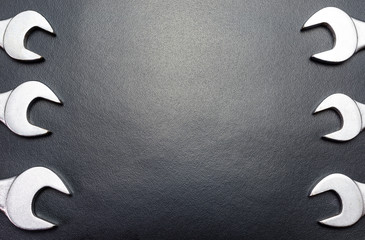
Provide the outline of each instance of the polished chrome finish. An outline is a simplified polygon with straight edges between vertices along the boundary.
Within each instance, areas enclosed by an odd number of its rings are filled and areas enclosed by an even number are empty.
[[[54,32],[51,26],[45,18],[40,14],[34,11],[25,11],[20,13],[14,17],[6,20],[0,21],[0,45],[7,53],[11,57],[15,59],[20,60],[28,61],[37,60],[43,57],[25,48],[24,44],[28,33],[30,30],[36,27],[40,28],[51,33]]]
[[[342,120],[343,124],[341,129],[335,132],[328,134],[323,137],[334,140],[339,141],[348,141],[356,137],[365,127],[365,105],[355,101],[346,95],[339,93],[331,95],[321,102],[314,112],[315,113],[326,110],[331,108],[336,110],[336,111],[340,116]]]
[[[346,13],[340,9],[333,7],[327,7],[320,10],[310,17],[307,21],[303,26],[302,29],[305,29],[315,27],[319,25],[323,25],[329,28],[333,34],[334,40],[334,45],[333,49],[320,53],[313,55],[312,58],[328,63],[339,63],[345,61],[350,58],[353,54],[365,47],[365,23],[351,17]]]
[[[354,181],[345,175],[336,173],[328,176],[323,179],[315,186],[310,195],[310,196],[314,196],[318,194],[328,191],[332,191],[336,192],[340,199],[342,204],[342,209],[341,213],[333,217],[327,218],[319,222],[325,225],[335,227],[347,227],[352,225],[356,223],[361,217],[365,215],[364,209],[365,209],[364,197],[365,193],[365,185],[361,183]]]
[[[13,90],[5,93],[0,94],[0,120],[7,125],[9,129],[18,135],[30,137],[31,136],[39,136],[48,133],[49,131],[45,129],[35,126],[29,123],[27,114],[30,103],[37,98],[41,98],[57,103],[62,103],[49,87],[40,82],[34,81],[29,81],[20,85]]]
[[[39,218],[33,213],[33,199],[40,190],[46,187],[49,187],[69,195],[70,192],[60,178],[52,171],[43,167],[35,167],[27,170],[18,176],[0,181],[0,208],[14,225],[25,230],[45,230],[54,227],[54,224]]]

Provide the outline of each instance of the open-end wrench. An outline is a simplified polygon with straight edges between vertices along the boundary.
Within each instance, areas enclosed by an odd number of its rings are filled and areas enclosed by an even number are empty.
[[[315,27],[319,25],[323,25],[329,28],[333,34],[334,40],[334,46],[332,50],[327,51],[313,55],[312,58],[323,62],[330,63],[339,63],[345,61],[350,58],[353,54],[365,47],[365,23],[351,17],[346,13],[340,9],[333,7],[327,7],[320,10],[310,17],[307,21],[303,26],[302,29],[305,29]]]
[[[34,81],[29,81],[20,85],[13,90],[0,94],[0,119],[10,130],[19,135],[28,137],[33,136],[39,136],[48,133],[49,131],[45,129],[35,126],[29,123],[28,118],[28,108],[31,102],[37,98],[43,98],[53,102],[62,103],[49,87],[40,82]]]
[[[356,137],[365,127],[365,105],[354,100],[344,94],[336,93],[328,97],[321,102],[314,112],[315,113],[331,108],[335,110],[340,116],[342,120],[342,128],[335,132],[328,134],[322,137],[338,141],[348,141]]]
[[[18,176],[3,180],[0,180],[0,210],[2,210],[13,224],[18,227],[25,230],[45,230],[55,226],[56,225],[41,219],[34,215],[33,210],[33,201],[37,193],[42,189],[46,187],[49,187],[59,191],[65,194],[70,194],[70,192],[60,178],[52,171],[43,167],[35,167],[27,170]]]
[[[342,203],[342,209],[341,213],[333,217],[327,218],[319,222],[325,225],[335,227],[347,227],[352,225],[356,223],[361,217],[365,215],[365,204],[364,200],[365,194],[365,184],[360,183],[355,181],[344,175],[336,173],[328,176],[321,180],[313,189],[310,195],[311,196],[317,195],[327,191],[332,191],[336,192],[340,199]]]
[[[27,35],[30,30],[36,27],[40,28],[51,33],[54,33],[53,29],[46,19],[40,14],[34,11],[27,10],[18,14],[14,17],[9,19],[0,21],[0,45],[7,53],[11,57],[15,59],[20,60],[28,61],[37,60],[43,57],[25,48],[24,44],[26,40]]]

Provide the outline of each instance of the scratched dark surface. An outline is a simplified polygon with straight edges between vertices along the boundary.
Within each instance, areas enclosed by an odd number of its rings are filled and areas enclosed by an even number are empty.
[[[194,239],[362,239],[365,235],[365,219],[360,220],[354,227],[342,229],[323,227],[316,222],[339,212],[341,207],[335,194],[327,193],[314,198],[307,197],[311,189],[321,178],[332,173],[339,172],[365,183],[365,132],[350,142],[341,144],[322,140],[320,136],[340,128],[340,118],[331,110],[312,116],[313,109],[326,97],[337,92],[342,92],[361,102],[365,102],[365,52],[360,52],[344,64],[329,66],[310,61],[310,55],[332,48],[333,40],[329,31],[323,27],[301,32],[301,25],[316,11],[327,6],[339,7],[354,17],[365,20],[365,4],[361,1],[282,1],[229,1],[223,0],[201,1],[73,1],[15,0],[1,2],[0,19],[9,18],[24,10],[31,9],[43,14],[57,32],[55,37],[42,31],[33,31],[28,40],[28,48],[44,56],[46,61],[30,64],[14,61],[0,50],[0,92],[5,92],[26,81],[37,80],[49,86],[64,102],[63,106],[38,100],[29,111],[31,122],[51,130],[53,135],[37,138],[21,138],[0,124],[1,180],[16,175],[31,167],[44,166],[58,173],[72,190],[71,197],[49,189],[42,191],[36,200],[35,211],[38,216],[57,223],[58,227],[48,231],[30,232],[21,230],[12,225],[4,214],[0,215],[0,239]]]

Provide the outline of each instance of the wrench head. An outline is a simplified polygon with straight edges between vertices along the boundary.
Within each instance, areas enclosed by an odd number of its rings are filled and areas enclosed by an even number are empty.
[[[336,110],[340,116],[342,120],[342,128],[335,132],[322,136],[328,139],[339,141],[348,141],[354,138],[361,132],[362,128],[362,120],[361,113],[355,101],[346,95],[339,93],[331,95],[321,102],[314,112],[315,113],[325,110],[330,109]]]
[[[333,217],[328,218],[319,222],[325,225],[335,227],[347,227],[352,225],[356,223],[362,216],[363,212],[364,204],[361,192],[356,183],[351,179],[345,175],[336,173],[328,176],[323,179],[315,186],[310,195],[310,196],[314,196],[318,194],[328,191],[332,191],[336,192],[340,199],[342,204],[342,208],[341,213]]]
[[[29,81],[20,85],[12,91],[7,101],[5,108],[4,119],[6,124],[10,130],[19,135],[28,137],[35,136],[39,136],[48,133],[49,131],[45,129],[32,125],[28,120],[28,108],[32,101],[38,98],[42,98],[53,102],[62,103],[49,87],[40,82],[34,81]]]
[[[330,63],[339,63],[344,61],[348,59],[357,51],[358,37],[356,27],[352,19],[348,14],[341,10],[337,8],[331,7],[327,7],[320,10],[310,17],[307,21],[303,26],[302,29],[305,29],[318,26],[319,25],[323,25],[329,28],[333,35],[334,39],[334,45],[333,49],[313,55],[312,58],[323,62]]]
[[[43,167],[34,167],[24,172],[17,177],[15,179],[9,190],[5,206],[5,213],[13,224],[22,229],[27,230],[43,230],[51,228],[55,226],[55,224],[49,222],[41,219],[34,215],[33,210],[33,199],[40,190],[46,187],[49,187],[69,195],[70,192],[60,178],[52,171]]]
[[[55,32],[54,31],[46,19],[40,14],[34,11],[25,11],[20,13],[11,19],[6,29],[4,34],[3,39],[4,48],[8,55],[15,59],[27,61],[38,60],[43,57],[25,48],[24,44],[26,40],[27,35],[30,30],[36,27],[40,28],[51,33]]]

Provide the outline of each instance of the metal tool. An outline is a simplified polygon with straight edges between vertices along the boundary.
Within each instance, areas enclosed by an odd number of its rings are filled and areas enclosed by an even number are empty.
[[[310,196],[314,196],[322,193],[328,191],[335,191],[339,197],[342,203],[342,209],[341,213],[333,217],[328,218],[319,222],[323,224],[334,227],[347,227],[352,225],[356,223],[361,217],[365,215],[365,204],[364,200],[365,194],[365,184],[360,183],[355,181],[344,175],[336,173],[328,176],[323,179],[315,186],[310,195]]]
[[[314,112],[315,113],[328,109],[332,108],[336,110],[340,116],[342,120],[343,124],[341,129],[335,132],[328,134],[323,137],[334,140],[339,141],[348,141],[356,137],[365,127],[365,105],[354,100],[344,94],[337,93],[332,95],[331,95],[321,102]]]
[[[29,81],[20,85],[13,90],[0,94],[0,119],[10,130],[19,135],[24,136],[37,136],[45,134],[49,132],[48,130],[35,126],[29,123],[27,115],[28,109],[31,102],[37,98],[43,98],[53,102],[62,103],[49,87],[40,82],[34,81]]]
[[[305,29],[318,26],[319,25],[324,25],[330,29],[334,37],[334,46],[332,50],[327,51],[313,55],[312,58],[323,62],[330,63],[339,63],[345,61],[350,58],[353,54],[365,47],[365,23],[351,17],[346,13],[340,9],[333,7],[327,7],[322,9],[317,12],[307,20],[307,22],[303,25],[302,29]]]
[[[45,230],[55,226],[56,225],[41,219],[34,215],[33,210],[33,199],[40,190],[46,187],[49,187],[69,195],[70,192],[60,178],[52,171],[43,167],[35,167],[27,170],[18,176],[3,180],[0,180],[0,208],[14,225],[25,230]]]
[[[54,33],[53,29],[45,18],[40,14],[34,11],[25,11],[20,13],[14,17],[6,20],[0,21],[0,45],[7,53],[11,57],[15,59],[20,60],[28,61],[37,60],[42,58],[41,56],[25,48],[24,44],[28,33],[32,28],[38,27],[42,29],[51,33]]]

